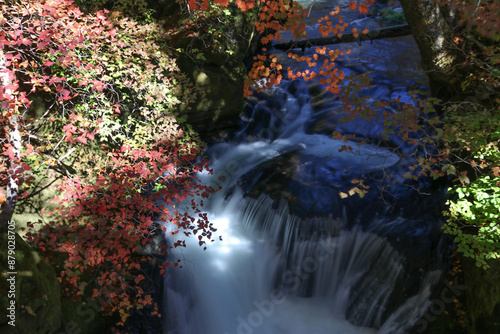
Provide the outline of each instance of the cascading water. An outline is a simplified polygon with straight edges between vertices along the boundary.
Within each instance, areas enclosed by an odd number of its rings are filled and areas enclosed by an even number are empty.
[[[319,334],[402,333],[414,324],[429,306],[432,289],[440,278],[438,220],[432,215],[421,211],[432,202],[405,190],[400,171],[409,163],[404,155],[416,148],[400,145],[401,153],[373,142],[360,146],[356,155],[338,151],[345,142],[332,139],[328,131],[339,129],[370,138],[378,136],[380,123],[361,121],[341,123],[332,118],[331,110],[340,103],[331,96],[318,103],[310,93],[318,87],[304,82],[285,82],[250,99],[239,133],[226,142],[212,145],[208,152],[214,175],[201,175],[202,180],[221,190],[210,197],[204,208],[217,229],[214,241],[203,251],[196,238],[187,241],[187,248],[172,250],[170,257],[183,260],[183,267],[169,270],[165,283],[165,334]],[[378,98],[390,99],[396,94],[409,101],[408,89],[419,87],[421,81],[425,81],[411,63],[408,78],[401,78],[402,68],[393,69],[404,49],[417,53],[413,40],[405,37],[390,41],[378,41],[362,47],[364,58],[352,63],[344,62],[344,71],[368,71],[373,73],[373,87],[370,93]],[[395,209],[368,195],[364,199],[350,198],[343,201],[338,195],[354,178],[369,177],[375,187],[388,172],[392,173],[391,194],[399,198]],[[387,65],[375,65],[367,58],[383,58]],[[176,241],[169,236],[168,243]]]

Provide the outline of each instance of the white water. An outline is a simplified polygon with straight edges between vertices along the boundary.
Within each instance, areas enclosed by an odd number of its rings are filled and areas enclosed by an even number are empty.
[[[292,151],[299,156],[333,162],[335,168],[353,167],[361,174],[397,166],[403,158],[389,149],[372,144],[359,146],[354,142],[345,143],[319,133],[307,134],[303,127],[314,111],[308,103],[303,104],[283,87],[275,87],[270,90],[277,94],[286,94],[286,100],[280,110],[254,110],[252,117],[257,125],[248,122],[235,141],[218,144],[210,148],[211,165],[215,175],[202,175],[203,182],[223,189],[211,196],[205,206],[209,219],[217,229],[213,243],[209,243],[205,252],[198,244],[198,239],[186,240],[187,248],[172,250],[171,259],[182,259],[182,268],[169,269],[165,285],[165,334],[403,334],[428,308],[432,288],[437,282],[441,274],[440,270],[430,270],[422,275],[415,293],[393,305],[392,295],[397,295],[396,286],[404,285],[406,259],[383,237],[340,219],[314,217],[302,218],[291,214],[287,203],[283,200],[276,202],[263,193],[257,198],[245,197],[239,181],[261,165]],[[396,66],[391,57],[397,58],[411,49],[406,39],[402,39],[396,47],[385,41],[375,41],[373,46],[364,43],[362,53],[366,58],[383,59],[387,64],[380,67]],[[405,70],[398,67],[396,71],[388,71],[378,89],[392,96],[397,86],[397,94],[409,99],[400,71]],[[348,125],[378,134],[380,124],[353,123]],[[405,219],[401,217],[383,223],[389,226],[405,226]],[[351,145],[355,152],[338,152],[342,145]],[[297,169],[311,163],[303,159]],[[169,236],[167,241],[172,244],[176,239]],[[316,183],[324,182],[319,174]],[[366,63],[368,71],[376,70]],[[387,82],[398,82],[391,86]]]
[[[184,260],[183,268],[172,270],[166,283],[167,325],[166,334],[236,334],[249,333],[274,334],[327,334],[400,333],[420,316],[429,303],[430,287],[439,279],[439,272],[431,272],[423,283],[420,293],[399,307],[390,319],[380,325],[380,331],[350,324],[345,317],[353,287],[362,280],[365,297],[371,305],[360,305],[361,317],[380,320],[386,299],[393,288],[392,284],[401,274],[403,258],[399,256],[385,240],[373,234],[354,229],[350,231],[342,230],[342,222],[324,220],[304,221],[288,214],[285,204],[273,211],[271,201],[263,195],[257,200],[243,198],[239,192],[225,202],[219,194],[212,200],[211,209],[213,221],[224,241],[216,241],[203,251],[194,239],[185,249],[174,254]],[[315,236],[310,240],[299,240],[299,224],[318,224],[329,230],[322,236]],[[381,262],[378,271],[367,274],[371,264],[376,261]],[[262,223],[262,231],[257,231],[252,228],[255,223]]]
[[[357,155],[339,153],[335,141],[319,135],[308,135],[296,131],[289,135],[282,135],[273,142],[258,141],[251,143],[224,143],[212,149],[214,176],[203,175],[204,183],[224,186],[222,190],[211,197],[206,206],[210,219],[217,229],[213,241],[204,252],[196,239],[188,240],[186,249],[177,249],[171,253],[173,259],[180,258],[183,262],[183,268],[170,270],[165,285],[166,324],[164,334],[338,334],[401,333],[419,318],[429,304],[430,289],[439,278],[439,271],[430,272],[423,281],[419,293],[400,305],[388,320],[383,321],[383,313],[396,280],[401,279],[404,258],[397,253],[385,239],[356,227],[348,230],[343,219],[314,218],[304,219],[290,214],[287,204],[283,201],[277,206],[263,193],[258,199],[244,198],[236,181],[252,168],[287,151],[290,146],[298,145],[307,148],[307,155],[325,155],[346,164],[370,161],[370,169],[398,161],[392,154],[380,154],[381,148],[367,148]],[[375,324],[378,329],[353,325],[346,320],[347,311],[358,323]],[[224,176],[224,181],[218,181],[219,176]]]

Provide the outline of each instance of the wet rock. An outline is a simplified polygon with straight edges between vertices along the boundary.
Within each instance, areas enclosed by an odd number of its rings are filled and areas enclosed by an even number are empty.
[[[7,323],[13,319],[3,316],[0,320],[0,332],[7,334],[37,334],[56,333],[60,328],[62,321],[61,298],[60,286],[53,268],[16,233],[8,236],[15,236],[14,240],[8,238],[6,229],[0,232],[0,272],[5,273],[15,271],[17,275],[11,274],[8,278],[12,278],[13,286],[4,276],[0,281],[0,307],[4,310],[11,306],[11,301],[15,300],[15,311],[11,313],[15,316],[15,328]],[[8,254],[8,241],[15,242],[15,269],[7,268]],[[9,298],[7,291],[15,291],[15,299]]]

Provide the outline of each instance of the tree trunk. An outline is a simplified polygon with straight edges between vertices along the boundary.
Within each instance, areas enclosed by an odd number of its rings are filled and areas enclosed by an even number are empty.
[[[304,49],[308,47],[312,47],[322,45],[336,44],[354,42],[362,43],[361,41],[387,38],[408,35],[412,33],[408,24],[372,30],[366,35],[360,33],[358,37],[354,37],[352,33],[343,34],[342,37],[332,36],[316,38],[312,38],[298,41],[293,41],[278,43],[273,46],[277,49],[282,49],[287,50],[295,48],[299,48]]]
[[[453,97],[458,92],[459,84],[459,72],[456,67],[460,61],[458,55],[454,52],[453,35],[453,31],[449,24],[453,18],[449,11],[442,8],[432,0],[401,0],[406,19],[410,26],[411,30],[419,48],[422,59],[422,66],[429,76],[431,93],[435,97],[447,100]]]
[[[7,165],[7,177],[8,181],[6,186],[5,197],[5,201],[1,204],[0,225],[0,229],[8,224],[8,223],[12,218],[17,200],[19,190],[18,177],[20,166],[21,138],[19,130],[19,116],[7,110],[6,114],[9,121],[2,125],[9,130],[5,130],[5,138],[1,139],[4,145],[8,142],[11,146],[13,151],[12,159],[6,156],[1,157],[4,159],[9,159],[5,165]],[[6,64],[6,60],[2,51],[0,51],[0,76],[3,87],[6,87],[10,84],[9,71],[5,64]],[[8,96],[11,92],[10,89],[5,89],[4,94]]]

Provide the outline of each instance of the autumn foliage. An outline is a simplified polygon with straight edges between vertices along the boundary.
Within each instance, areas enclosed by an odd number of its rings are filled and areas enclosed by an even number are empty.
[[[60,184],[59,195],[53,200],[57,205],[50,222],[30,225],[26,234],[42,254],[56,265],[62,254],[64,261],[59,271],[59,278],[67,295],[76,297],[85,294],[97,299],[105,314],[120,314],[122,325],[132,308],[151,307],[157,313],[150,294],[140,286],[146,276],[142,268],[155,256],[143,250],[153,242],[161,226],[154,223],[160,221],[183,228],[187,237],[197,237],[201,247],[212,238],[213,227],[202,212],[202,203],[194,203],[193,196],[204,198],[213,190],[197,182],[196,172],[211,172],[203,155],[203,144],[195,133],[175,114],[180,104],[188,107],[204,94],[178,70],[175,59],[179,51],[169,45],[170,31],[150,17],[144,1],[120,1],[113,11],[94,9],[84,12],[71,0],[49,0],[15,1],[0,0],[0,74],[4,83],[0,88],[1,109],[0,128],[2,139],[1,185],[4,189],[11,178],[20,185],[19,199],[27,198],[56,180]],[[256,31],[261,37],[262,52],[256,55],[249,71],[244,91],[247,95],[279,83],[284,79],[318,80],[325,90],[340,96],[346,117],[384,117],[385,135],[397,132],[405,142],[416,144],[415,132],[431,128],[442,134],[439,117],[433,114],[432,101],[416,101],[415,105],[401,105],[401,113],[374,112],[359,95],[360,90],[370,83],[367,75],[351,76],[345,84],[346,75],[335,66],[335,61],[351,52],[317,47],[312,55],[306,56],[294,49],[288,52],[289,61],[307,65],[306,69],[284,68],[276,55],[267,53],[266,47],[273,41],[280,40],[282,31],[290,31],[295,38],[305,37],[304,12],[295,0],[188,0],[180,4],[193,16],[198,11],[219,11],[229,5],[253,13]],[[444,154],[423,158],[405,177],[412,178],[423,176],[437,177],[458,172],[437,168],[449,155]],[[342,36],[348,29],[338,7],[318,21],[319,34]],[[498,34],[482,21],[499,23],[481,6],[477,30],[497,41]],[[374,0],[350,1],[348,8],[366,15]],[[22,146],[19,151],[8,138],[14,130],[14,119],[20,131]],[[358,180],[350,195],[366,193],[362,181]],[[353,35],[368,34],[368,30],[351,29]],[[185,242],[180,241],[170,247],[183,247]],[[178,209],[181,204],[190,208],[188,212]],[[346,136],[337,132],[336,138],[347,140]],[[7,200],[0,192],[0,205]],[[384,107],[385,102],[377,101],[377,107]],[[162,263],[161,268],[178,265]],[[488,48],[496,56],[496,49]]]
[[[201,246],[212,237],[213,228],[201,210],[202,203],[187,202],[190,214],[176,209],[182,202],[195,196],[206,197],[213,190],[197,183],[196,172],[209,170],[207,162],[201,158],[202,143],[187,125],[180,125],[175,110],[181,104],[189,105],[203,95],[178,69],[175,60],[177,50],[167,47],[169,32],[148,16],[144,2],[134,4],[124,1],[112,11],[94,9],[85,13],[71,0],[40,0],[28,2],[0,0],[0,54],[3,61],[0,70],[6,84],[0,88],[4,145],[2,150],[4,171],[11,165],[11,173],[20,185],[19,199],[29,198],[33,193],[57,180],[61,183],[50,223],[30,224],[26,234],[42,254],[56,265],[61,265],[60,256],[65,258],[58,275],[65,293],[74,297],[87,294],[98,300],[105,314],[119,313],[123,325],[132,307],[139,308],[153,304],[151,295],[140,287],[145,277],[142,268],[154,256],[143,251],[152,242],[159,227],[153,222],[161,221],[176,225],[198,238]],[[334,59],[349,52],[318,50],[314,57],[303,57],[291,52],[288,57],[298,62],[305,62],[312,68],[317,66],[318,56],[325,58],[319,71],[284,69],[273,54],[256,55],[246,83],[246,93],[251,94],[249,87],[264,78],[260,89],[279,83],[285,74],[289,79],[301,78],[309,81],[318,76],[332,93],[337,93],[345,74],[335,68]],[[270,0],[248,1],[238,0],[234,3],[241,11],[252,11],[256,14],[255,27],[264,45],[281,38],[280,32],[287,31],[300,38],[304,33],[303,12],[297,2],[289,0]],[[341,34],[347,27],[337,9],[319,21],[322,35]],[[205,11],[211,8],[222,8],[231,4],[226,0],[209,2],[190,0],[186,4],[189,11]],[[22,142],[20,152],[7,140],[14,117],[18,117]],[[352,9],[364,14],[370,2],[351,3]],[[141,10],[134,19],[134,5]],[[162,263],[162,270],[176,264]],[[185,246],[180,241],[170,247]]]
[[[132,307],[139,308],[152,304],[151,295],[140,287],[145,277],[141,266],[154,256],[144,251],[146,244],[150,246],[158,226],[153,221],[162,221],[177,225],[198,236],[201,244],[210,239],[213,228],[197,207],[192,208],[191,215],[177,210],[176,205],[196,195],[206,197],[211,190],[197,183],[195,173],[208,169],[207,161],[199,158],[202,143],[188,127],[181,128],[174,113],[178,104],[192,102],[199,93],[179,71],[172,56],[160,47],[162,40],[161,28],[152,23],[138,22],[117,12],[98,11],[86,15],[70,0],[64,1],[1,2],[0,52],[5,61],[2,73],[10,83],[0,88],[2,99],[2,127],[11,127],[10,121],[16,114],[19,119],[22,146],[20,156],[11,143],[5,141],[2,153],[9,163],[21,166],[14,171],[21,186],[20,199],[28,197],[34,192],[33,185],[49,185],[54,177],[60,179],[59,197],[53,198],[58,208],[49,213],[54,219],[47,224],[29,224],[28,238],[52,263],[57,264],[55,254],[65,254],[59,278],[66,293],[74,297],[86,293],[97,299],[105,314],[120,313],[122,325]],[[182,241],[170,247],[183,246]],[[163,268],[172,264],[162,263]]]
[[[288,53],[288,57],[299,63],[306,63],[311,70],[295,71],[291,66],[285,69],[277,63],[277,59],[273,54],[267,55],[256,55],[245,86],[245,95],[252,95],[251,86],[256,86],[258,92],[281,82],[285,74],[287,78],[292,80],[301,78],[307,81],[316,78],[321,78],[321,84],[326,85],[325,89],[333,93],[338,93],[340,84],[344,78],[344,73],[335,68],[335,60],[342,55],[349,54],[350,50],[343,52],[339,50],[328,50],[329,58],[320,57],[326,53],[326,48],[317,48],[314,56],[301,56],[293,52]],[[302,38],[306,36],[304,19],[307,12],[301,8],[297,2],[285,0],[279,1],[263,1],[262,7],[256,27],[258,32],[264,36],[260,40],[264,46],[272,41],[279,41],[282,37],[281,32],[288,31],[296,38]],[[318,32],[323,36],[336,35],[341,37],[349,23],[344,22],[338,6],[326,16],[318,19]],[[374,0],[368,0],[364,2],[351,2],[349,9],[358,11],[362,14],[367,14],[368,5],[374,4]],[[317,61],[319,57],[322,58],[322,65],[319,70],[313,69],[318,65]],[[364,29],[362,34],[368,34],[368,30]],[[358,33],[354,28],[353,33]],[[264,47],[263,52],[267,51]],[[259,84],[255,85],[258,80]]]

